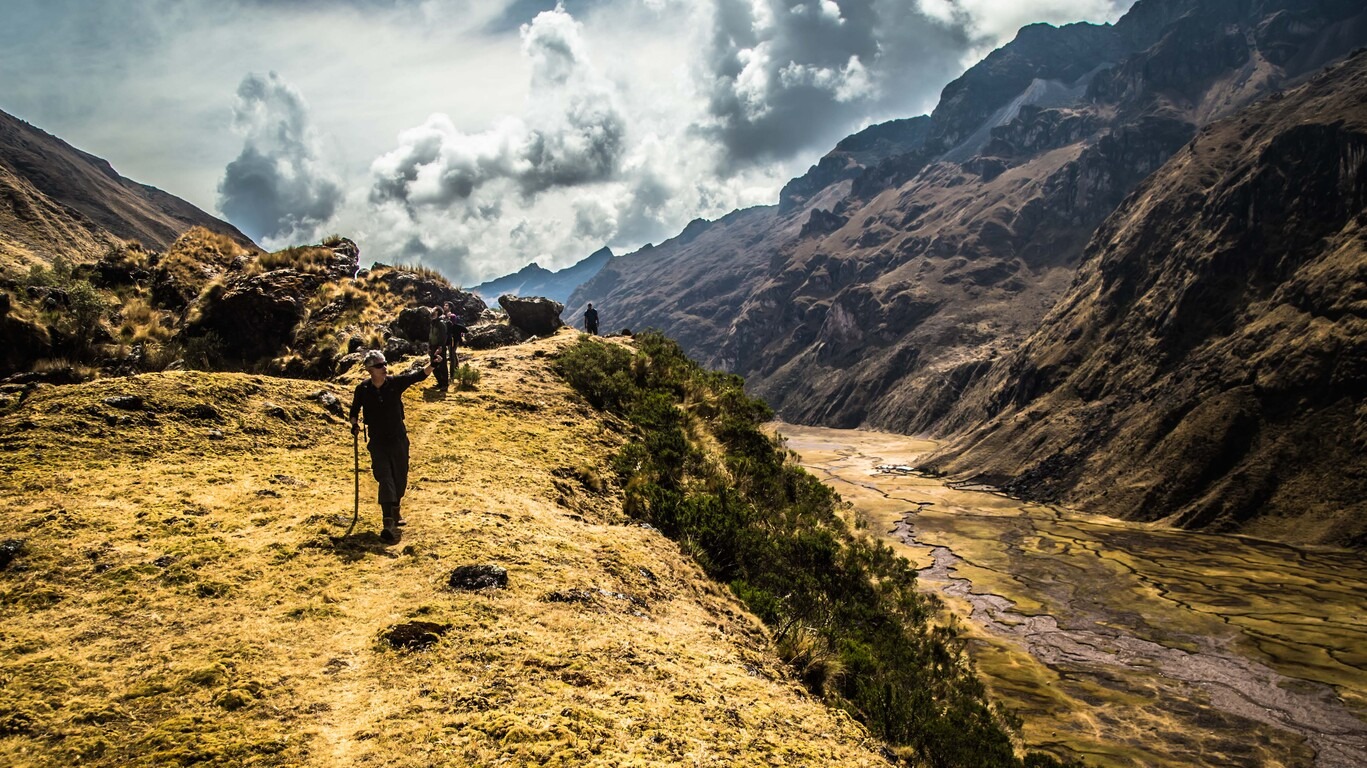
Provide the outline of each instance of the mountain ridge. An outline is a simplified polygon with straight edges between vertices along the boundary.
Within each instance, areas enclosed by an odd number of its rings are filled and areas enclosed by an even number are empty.
[[[707,364],[744,375],[752,389],[790,422],[944,435],[953,425],[947,419],[961,394],[1039,327],[1048,309],[1071,287],[1085,247],[1098,227],[1138,185],[1190,141],[1202,125],[1305,78],[1367,37],[1367,11],[1350,3],[1332,3],[1306,8],[1295,3],[1153,0],[1137,4],[1114,25],[1033,26],[947,87],[920,148],[883,157],[790,208],[756,208],[730,215],[688,242],[675,242],[619,257],[571,298],[569,312],[589,301],[630,327],[658,327]],[[956,160],[955,150],[980,144],[972,156]],[[1079,94],[1076,101],[1060,106],[1060,94]],[[1060,55],[1070,49],[1084,53],[1078,61]]]
[[[564,304],[578,287],[598,273],[614,256],[610,248],[605,246],[571,266],[553,272],[533,262],[514,273],[479,284],[469,289],[490,304],[495,304],[500,295],[511,294],[522,297],[545,297]]]
[[[1066,499],[1106,514],[1191,527],[1241,531],[1283,540],[1367,545],[1367,470],[1361,449],[1367,439],[1358,411],[1367,382],[1366,258],[1363,212],[1367,204],[1367,49],[1291,91],[1271,97],[1207,128],[1143,185],[1097,230],[1075,284],[1021,348],[1000,359],[952,410],[961,434],[933,462],[951,472],[981,471],[1028,498]]]
[[[150,249],[163,250],[192,226],[202,226],[257,251],[257,246],[235,227],[162,190],[122,177],[107,161],[79,149],[33,125],[0,110],[0,256],[11,262],[50,264],[58,254],[77,261],[95,260],[109,249],[134,241]]]

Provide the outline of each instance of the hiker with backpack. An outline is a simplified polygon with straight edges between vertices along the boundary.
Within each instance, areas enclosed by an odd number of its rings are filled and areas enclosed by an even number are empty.
[[[436,382],[436,388],[444,392],[448,389],[449,383],[448,370],[444,355],[449,343],[450,335],[450,327],[445,314],[440,307],[433,306],[430,311],[431,315],[429,326],[429,351],[435,372]]]
[[[434,370],[430,359],[423,368],[389,376],[384,353],[373,349],[363,356],[363,364],[370,377],[356,386],[350,410],[351,433],[356,436],[360,429],[358,418],[363,412],[368,434],[367,449],[371,456],[372,472],[379,486],[378,501],[382,510],[383,523],[382,540],[388,543],[396,543],[402,538],[398,529],[404,522],[399,509],[406,488],[409,465],[409,444],[404,417],[402,395],[407,388],[422,380]]]
[[[448,328],[448,342],[445,354],[449,364],[449,378],[454,380],[457,376],[458,364],[457,347],[464,339],[465,334],[469,333],[469,328],[460,321],[459,317],[455,314],[452,302],[448,301],[443,304]]]

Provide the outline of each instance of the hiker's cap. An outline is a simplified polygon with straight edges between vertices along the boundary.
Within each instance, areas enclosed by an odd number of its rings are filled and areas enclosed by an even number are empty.
[[[387,365],[383,352],[379,350],[371,350],[364,355],[363,362],[363,367],[369,369],[374,367]]]

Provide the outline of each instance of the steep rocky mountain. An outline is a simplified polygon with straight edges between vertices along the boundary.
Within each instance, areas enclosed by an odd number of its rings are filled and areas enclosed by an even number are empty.
[[[865,425],[905,432],[937,430],[964,390],[1030,334],[1071,283],[1089,237],[1131,191],[1193,137],[1199,128],[1311,73],[1367,41],[1367,15],[1360,3],[1223,0],[1141,0],[1116,25],[1031,26],[947,87],[933,115],[905,125],[902,138],[854,157],[838,149],[784,191],[779,205],[735,212],[714,222],[694,222],[672,241],[615,259],[571,297],[567,311],[574,315],[589,301],[601,309],[605,326],[658,327],[681,341],[693,356],[741,375],[788,420],[837,426]]]
[[[255,248],[248,237],[229,224],[164,191],[128,179],[118,174],[106,161],[75,148],[60,139],[6,113],[0,111],[0,267],[50,263],[58,254],[74,261],[92,260],[124,241],[135,241],[150,249],[163,250],[194,225],[230,237],[237,243]]]
[[[1129,518],[1253,533],[1283,540],[1367,544],[1367,189],[1367,50],[1284,95],[1274,96],[1209,127],[1136,190],[1095,234],[1073,286],[1022,348],[1004,357],[952,408],[950,421],[967,429],[936,462],[950,471],[981,471],[1028,497],[1079,501],[1088,509]]]
[[[514,273],[475,286],[469,290],[480,296],[488,304],[494,304],[500,295],[511,294],[522,297],[545,297],[564,304],[578,287],[596,275],[613,257],[612,251],[605,246],[572,266],[553,272],[533,263]]]

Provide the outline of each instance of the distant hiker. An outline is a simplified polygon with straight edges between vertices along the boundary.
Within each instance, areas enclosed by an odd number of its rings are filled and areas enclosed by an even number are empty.
[[[598,325],[599,319],[597,310],[593,309],[593,304],[589,303],[584,313],[584,320],[586,332],[592,335],[598,335]]]
[[[469,328],[461,322],[459,317],[455,314],[452,302],[448,301],[443,304],[449,332],[448,344],[446,353],[446,357],[449,363],[449,374],[451,379],[456,378],[458,367],[457,347],[464,339],[465,334],[469,333]]]
[[[425,378],[434,369],[430,360],[422,369],[398,375],[388,375],[386,359],[380,350],[371,350],[364,355],[363,364],[371,377],[357,385],[350,409],[350,419],[353,436],[359,432],[358,415],[363,412],[368,431],[367,448],[371,457],[373,474],[379,486],[378,501],[382,509],[383,521],[382,539],[388,543],[397,543],[400,538],[398,527],[404,523],[400,513],[400,504],[406,488],[409,463],[409,442],[406,430],[402,400],[404,390]]]
[[[436,385],[439,390],[444,391],[448,390],[449,380],[448,371],[445,356],[450,336],[450,328],[445,314],[440,307],[433,306],[430,311],[431,315],[429,326],[429,350],[435,369]]]

